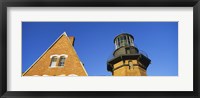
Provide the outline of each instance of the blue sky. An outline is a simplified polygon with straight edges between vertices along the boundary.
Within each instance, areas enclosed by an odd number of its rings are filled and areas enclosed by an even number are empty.
[[[134,36],[134,43],[138,49],[144,51],[148,56],[150,60],[151,58],[151,63],[147,69],[148,76],[178,76],[178,22],[23,22],[22,25],[22,72],[26,71],[43,53],[63,32],[67,32],[68,36],[75,36],[75,42],[74,47],[80,59],[84,64],[87,72],[89,76],[110,76],[112,73],[107,71],[106,63],[112,55],[112,54],[115,49],[113,41],[116,36],[122,33],[128,33]]]

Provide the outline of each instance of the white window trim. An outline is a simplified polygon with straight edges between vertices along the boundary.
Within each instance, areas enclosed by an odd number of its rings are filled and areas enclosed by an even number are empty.
[[[59,54],[59,57],[64,56],[66,58],[69,56],[65,54],[61,54],[60,56]]]
[[[59,58],[60,56],[56,54],[52,55],[49,57],[51,58],[55,56]]]
[[[50,58],[51,58],[55,56],[59,58],[62,56],[64,56],[66,58],[69,56],[67,54],[63,54],[57,55],[59,54],[53,54],[55,55],[51,55]]]
[[[64,56],[66,60],[68,56],[67,54],[59,54],[61,55],[57,54],[54,54],[54,55],[50,55],[51,60],[55,55],[57,57],[57,59],[60,59],[61,56]],[[65,66],[50,66],[48,67],[50,68],[63,67]],[[56,64],[57,65],[57,61]],[[51,61],[51,63],[52,63],[52,62]]]

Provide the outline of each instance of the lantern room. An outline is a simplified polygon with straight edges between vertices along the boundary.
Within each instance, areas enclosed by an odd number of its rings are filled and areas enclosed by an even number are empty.
[[[115,37],[114,41],[115,45],[115,49],[117,49],[123,46],[134,46],[134,42],[133,44],[134,39],[132,35],[125,33],[123,33]]]

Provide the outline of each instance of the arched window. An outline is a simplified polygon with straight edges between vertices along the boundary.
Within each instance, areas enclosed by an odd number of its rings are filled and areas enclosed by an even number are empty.
[[[57,57],[58,56],[53,56],[51,59],[51,63],[50,67],[56,67]]]
[[[66,60],[65,56],[62,56],[60,57],[59,66],[64,66],[65,58]]]

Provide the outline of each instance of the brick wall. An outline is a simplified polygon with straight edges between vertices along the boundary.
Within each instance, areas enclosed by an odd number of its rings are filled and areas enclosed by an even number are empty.
[[[53,46],[49,48],[45,54],[39,58],[39,60],[23,74],[23,76],[27,76],[40,75],[38,76],[46,75],[53,76],[66,75],[75,74],[79,76],[87,76],[87,72],[85,70],[83,66],[80,62],[81,62],[78,57],[78,56],[75,51],[73,45],[74,41],[74,37],[70,37],[68,38],[64,33],[53,45]],[[64,67],[60,67],[58,66],[59,62],[59,59],[57,59],[57,63],[56,67],[50,67],[51,61],[51,60],[50,56],[53,55],[62,55],[60,54],[65,54],[69,56],[65,59]]]
[[[115,64],[114,65],[114,69],[115,69],[113,73],[114,76],[146,76],[146,70],[145,70],[139,66],[138,67],[139,64],[137,60],[133,60],[129,61],[131,60],[126,60],[125,62],[121,61]],[[135,66],[129,67],[131,66],[127,66],[129,63],[129,62],[133,62],[131,63]],[[126,66],[122,66],[122,65],[126,65]],[[123,67],[120,67],[121,66]]]

